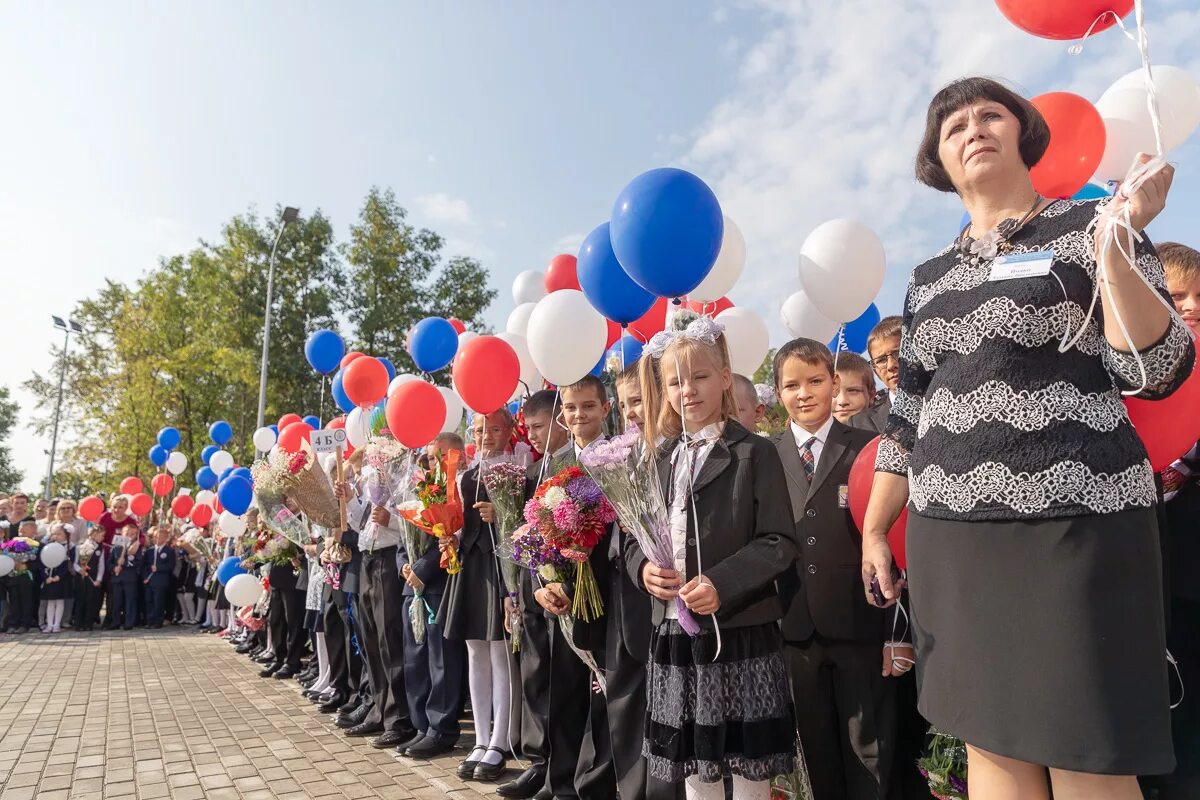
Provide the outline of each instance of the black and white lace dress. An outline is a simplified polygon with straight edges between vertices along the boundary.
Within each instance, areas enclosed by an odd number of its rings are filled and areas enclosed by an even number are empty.
[[[970,261],[951,246],[913,270],[905,302],[899,384],[875,468],[909,477],[908,557],[923,711],[933,724],[985,750],[1048,766],[1094,773],[1159,774],[1172,768],[1155,480],[1146,452],[1130,422],[1120,393],[1143,385],[1136,357],[1107,343],[1100,302],[1087,318],[1096,285],[1094,245],[1088,226],[1097,211],[1097,201],[1051,203],[1011,238],[1012,253],[1054,252],[1050,274],[992,281],[993,260]],[[1175,319],[1160,340],[1139,353],[1146,374],[1142,397],[1161,398],[1176,390],[1193,368],[1194,350],[1187,328]],[[1169,303],[1162,266],[1148,239],[1137,245],[1136,265]],[[1083,327],[1076,344],[1060,351]]]

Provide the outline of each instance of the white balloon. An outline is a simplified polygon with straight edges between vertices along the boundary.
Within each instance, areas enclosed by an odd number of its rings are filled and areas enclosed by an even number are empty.
[[[531,355],[527,339],[523,335],[505,332],[496,336],[510,345],[518,357],[520,369],[520,376],[519,380],[528,386],[530,392],[537,391],[541,384],[539,373]],[[525,387],[518,386],[519,396],[525,394]]]
[[[365,411],[361,407],[357,407],[347,414],[345,428],[348,441],[355,448],[363,447],[367,442],[371,432],[370,421],[370,410]]]
[[[187,457],[183,452],[175,451],[170,454],[166,463],[166,469],[171,475],[176,476],[186,469],[188,461]]]
[[[808,338],[823,343],[828,342],[838,330],[839,323],[830,320],[824,316],[805,292],[801,290],[794,293],[785,300],[781,309],[781,317],[784,325],[793,338]]]
[[[725,296],[736,283],[742,273],[746,258],[745,240],[739,228],[729,217],[725,215],[723,238],[720,251],[713,266],[701,284],[688,294],[689,300],[705,303],[715,302]]]
[[[255,449],[260,452],[265,453],[269,451],[275,444],[277,440],[276,433],[269,427],[265,426],[256,430],[252,438]]]
[[[535,303],[547,294],[544,283],[544,273],[536,270],[526,270],[517,275],[513,282],[512,291],[514,302],[517,306],[528,303]]]
[[[258,602],[262,595],[262,585],[259,579],[254,575],[243,573],[232,577],[225,586],[225,594],[231,605],[239,607],[251,606]]]
[[[209,463],[209,467],[219,476],[224,470],[234,466],[235,462],[234,458],[231,453],[225,450],[219,450],[211,456]]]
[[[218,524],[222,532],[229,536],[236,537],[241,535],[247,530],[247,523],[244,517],[236,515],[229,511],[222,511],[218,519]]]
[[[478,333],[471,331],[464,331],[458,335],[458,349],[456,352],[461,353],[465,345],[473,339],[479,337]]]
[[[67,551],[65,546],[60,543],[52,542],[42,547],[39,557],[42,563],[47,569],[54,569],[63,563],[67,557]]]
[[[336,462],[336,453],[327,453],[320,457],[321,468],[328,474],[335,466]]]
[[[216,496],[215,493],[210,490],[200,490],[195,496],[194,500],[196,504],[210,505],[211,507]]]
[[[9,556],[4,554],[0,554],[0,577],[3,577],[11,573],[15,568],[15,561]]]
[[[512,311],[507,319],[505,330],[508,332],[528,337],[527,331],[530,317],[536,305],[535,303],[525,303],[518,306]]]
[[[826,319],[848,323],[861,315],[870,305],[882,287],[886,265],[886,254],[880,239],[870,228],[855,220],[837,219],[822,224],[810,233],[801,248],[799,273],[802,287]]]
[[[400,386],[412,380],[419,380],[418,376],[407,373],[403,373],[396,376],[390,383],[387,392],[387,396],[391,397]]]
[[[606,320],[590,304],[581,291],[564,289],[550,294],[538,302],[529,318],[527,336],[529,350],[536,367],[551,383],[561,386],[572,384],[586,375],[595,367],[605,350],[608,329]]]
[[[769,351],[769,332],[766,324],[755,312],[743,307],[734,307],[722,311],[714,319],[725,327],[724,334],[729,351],[732,371],[747,377],[752,377]]]
[[[437,388],[444,398],[446,406],[446,414],[444,423],[441,429],[442,432],[453,432],[457,430],[462,420],[464,405],[462,400],[455,389],[438,386]]]
[[[1153,69],[1154,80],[1165,150],[1170,152],[1187,140],[1200,124],[1200,82],[1187,70],[1173,66],[1156,65]],[[1138,69],[1124,75],[1107,90],[1096,105],[1102,116],[1108,118],[1118,118],[1137,123],[1144,119],[1148,125],[1150,118],[1142,70]],[[1124,95],[1129,90],[1134,95]]]

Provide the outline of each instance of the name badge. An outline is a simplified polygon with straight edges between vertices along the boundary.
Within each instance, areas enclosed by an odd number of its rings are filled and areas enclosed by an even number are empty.
[[[848,508],[848,485],[844,484],[838,486],[838,507],[844,509]]]
[[[1001,256],[995,259],[992,266],[989,281],[995,281],[1045,276],[1050,273],[1053,263],[1054,251],[1049,250]]]

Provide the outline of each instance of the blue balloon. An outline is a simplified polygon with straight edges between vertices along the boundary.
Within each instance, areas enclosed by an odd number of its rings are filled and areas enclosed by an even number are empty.
[[[241,567],[241,558],[238,556],[229,556],[222,560],[217,569],[216,576],[219,583],[224,586],[234,577],[241,574],[246,574],[246,570]]]
[[[958,229],[956,231],[956,235],[959,234],[967,228],[971,223],[969,212],[964,211],[963,215],[960,221]]]
[[[597,377],[601,377],[603,375],[605,364],[607,360],[607,352],[601,354],[601,356],[595,367],[590,372],[590,374]]]
[[[582,290],[591,305],[605,317],[621,324],[626,324],[636,321],[646,313],[655,302],[656,297],[636,283],[624,270],[613,252],[610,237],[610,225],[606,222],[594,229],[585,239],[580,249],[577,262],[577,277]]]
[[[209,430],[209,435],[213,442],[219,446],[223,446],[233,438],[233,430],[231,425],[227,421],[219,420],[211,424]]]
[[[218,478],[218,483],[222,483],[234,473],[236,466],[226,467],[219,475]]]
[[[1112,193],[1105,187],[1090,183],[1088,183],[1072,196],[1071,200],[1084,200],[1099,199],[1111,196]]]
[[[514,416],[520,411],[520,401],[513,401],[507,405],[508,412]]]
[[[624,369],[636,363],[641,357],[643,348],[643,344],[637,339],[631,335],[625,333],[621,338],[610,347],[608,351],[609,355],[614,355],[621,360]]]
[[[720,251],[724,229],[724,222],[720,206],[713,191],[697,176],[677,168],[658,168],[639,175],[622,190],[613,207],[610,229],[611,246],[621,266],[637,284],[656,295],[673,298],[688,294],[700,285],[711,269]]]
[[[203,448],[201,455],[201,460],[203,464],[207,465],[214,454],[220,450],[221,448],[215,445],[210,445]]]
[[[412,329],[409,336],[409,351],[418,369],[428,373],[435,372],[447,366],[453,359],[457,351],[458,343],[458,334],[449,321],[440,317],[427,317],[416,324]]]
[[[218,483],[218,477],[214,471],[208,466],[203,466],[197,470],[195,475],[197,484],[203,489],[209,490]]]
[[[269,427],[277,438],[279,433],[279,428],[277,424],[271,424]]]
[[[155,466],[160,467],[164,466],[168,460],[169,454],[168,450],[158,443],[148,450],[149,459]]]
[[[349,399],[344,390],[342,383],[343,372],[339,370],[331,382],[331,392],[334,400],[339,409],[343,412],[348,413],[355,408],[354,403]]]
[[[246,513],[250,506],[253,498],[253,489],[249,480],[239,475],[232,475],[220,483],[218,497],[224,508],[233,514],[239,516]]]
[[[321,421],[316,415],[310,415],[303,418],[303,421],[315,430],[321,429]]]
[[[251,486],[253,483],[253,478],[251,470],[246,467],[234,467],[232,469],[231,476],[240,476],[251,482]]]
[[[393,379],[394,379],[397,373],[395,366],[388,358],[379,356],[377,360],[383,364],[387,370],[389,383]]]
[[[169,452],[179,446],[181,439],[180,431],[173,427],[164,427],[159,432],[157,436],[157,441],[159,445]]]
[[[310,365],[316,372],[327,375],[338,370],[340,363],[346,352],[344,341],[336,332],[326,329],[322,329],[312,333],[308,338],[305,345],[305,356]]]
[[[847,352],[860,353],[866,351],[869,334],[879,322],[881,318],[880,312],[873,303],[856,319],[846,324],[842,338],[842,350]],[[837,352],[839,339],[836,335],[830,342],[830,350]]]

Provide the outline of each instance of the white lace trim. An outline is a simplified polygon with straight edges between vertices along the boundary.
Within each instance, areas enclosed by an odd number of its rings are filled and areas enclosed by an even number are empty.
[[[910,393],[898,387],[894,395],[890,412],[904,419],[915,426],[920,422],[924,403],[924,398],[920,395]]]
[[[909,453],[904,450],[895,439],[888,435],[884,435],[880,440],[875,463],[875,470],[902,475],[907,475],[909,467]]]
[[[967,393],[957,395],[946,388],[940,388],[925,398],[917,434],[919,439],[935,426],[956,434],[966,433],[980,423],[998,422],[1026,432],[1044,430],[1054,422],[1081,422],[1097,432],[1110,432],[1129,419],[1118,392],[1084,393],[1071,383],[1058,381],[1035,391],[1017,390],[1003,381],[992,380]]]
[[[1147,460],[1114,474],[1093,472],[1087,465],[1074,461],[1063,461],[1036,473],[1014,473],[1002,463],[987,461],[963,474],[947,474],[940,466],[931,465],[909,478],[910,498],[917,511],[923,511],[933,503],[958,513],[971,512],[978,505],[1003,506],[1023,515],[1034,515],[1056,506],[1085,507],[1098,514],[1115,513],[1131,506],[1148,507],[1156,503],[1156,490],[1152,470]]]
[[[1039,347],[1062,338],[1064,332],[1078,330],[1085,316],[1084,310],[1076,303],[1067,300],[1050,306],[1019,305],[1007,296],[991,298],[965,316],[950,320],[934,317],[920,322],[912,336],[911,351],[919,363],[930,373],[938,367],[937,355],[951,351],[964,355],[972,353],[987,339],[997,337],[1007,338],[1027,348]],[[1094,321],[1089,321],[1087,331],[1075,346],[1080,352],[1093,356],[1100,355],[1104,349]]]
[[[1190,332],[1185,325],[1173,319],[1169,329],[1162,341],[1140,355],[1146,372],[1146,388],[1140,395],[1150,397],[1163,394],[1176,382],[1177,374],[1193,345]],[[1110,346],[1104,349],[1103,360],[1108,372],[1131,389],[1141,385],[1141,375],[1136,361],[1132,353],[1118,351]]]

